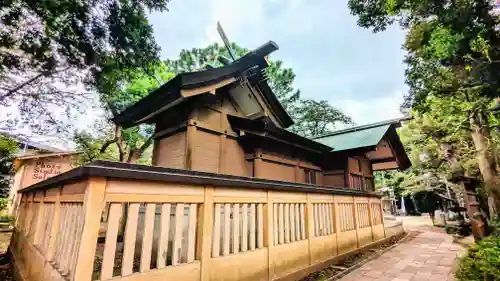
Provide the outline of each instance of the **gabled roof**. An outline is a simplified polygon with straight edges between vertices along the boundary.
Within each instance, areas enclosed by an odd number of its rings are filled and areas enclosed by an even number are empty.
[[[245,72],[251,69],[257,72],[259,72],[268,66],[265,56],[278,49],[277,44],[271,41],[254,50],[230,64],[226,66],[216,68],[212,68],[201,71],[181,73],[157,89],[141,100],[114,117],[113,121],[125,127],[130,127],[142,123],[154,123],[154,120],[157,115],[179,104],[193,99],[198,96],[208,94],[203,91],[199,94],[187,96],[182,94],[182,90],[194,89],[214,85],[228,79],[237,79]],[[292,125],[293,121],[279,102],[276,96],[271,90],[265,81],[253,81],[257,87],[260,87],[265,97],[272,109],[285,128]]]
[[[391,125],[384,125],[376,127],[337,133],[336,131],[334,134],[324,137],[314,139],[323,144],[333,147],[333,151],[338,151],[349,150],[359,148],[369,147],[376,146],[382,139],[388,130]]]
[[[358,126],[335,131],[312,138],[319,143],[333,147],[333,151],[339,151],[370,147],[376,146],[382,139],[389,130],[391,126],[395,129],[401,126],[401,121],[408,120],[408,118],[402,118],[394,119]]]
[[[404,118],[395,119],[359,126],[353,127],[336,131],[314,138],[314,140],[323,144],[333,147],[332,153],[345,153],[348,155],[356,155],[360,153],[367,153],[367,157],[371,160],[375,170],[392,169],[396,167],[403,170],[410,167],[411,163],[406,153],[403,145],[397,133],[396,129],[401,126],[401,121],[408,120],[412,117],[406,117]],[[389,144],[389,148],[391,151],[390,156],[376,157],[372,154],[377,152],[381,149],[382,140]],[[391,166],[386,163],[392,163]]]

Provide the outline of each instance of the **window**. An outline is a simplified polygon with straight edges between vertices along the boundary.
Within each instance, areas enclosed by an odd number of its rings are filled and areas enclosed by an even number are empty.
[[[372,178],[365,177],[364,181],[365,183],[365,190],[368,191],[374,191],[374,179]]]
[[[305,177],[305,183],[316,184],[316,172],[313,170],[304,169]]]

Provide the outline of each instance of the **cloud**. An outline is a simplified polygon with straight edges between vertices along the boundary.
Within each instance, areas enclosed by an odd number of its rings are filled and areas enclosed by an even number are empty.
[[[358,124],[400,116],[399,109],[403,93],[407,91],[407,87],[404,83],[404,52],[400,49],[404,39],[404,31],[396,27],[390,28],[384,32],[375,34],[356,25],[356,17],[351,16],[346,1],[317,0],[313,2],[300,0],[263,0],[245,1],[223,0],[175,0],[169,6],[170,12],[162,14],[154,13],[150,17],[158,44],[162,47],[162,58],[176,58],[182,48],[203,47],[216,41],[221,42],[216,30],[216,22],[220,20],[228,37],[243,47],[254,48],[269,40],[275,41],[281,47],[270,58],[282,60],[285,66],[293,69],[297,76],[294,86],[301,90],[303,97],[326,100],[353,117]]]
[[[403,93],[399,92],[395,92],[385,96],[375,97],[367,99],[342,99],[336,101],[336,106],[345,113],[352,117],[355,123],[359,125],[371,123],[400,117],[404,115],[398,110],[403,101]]]

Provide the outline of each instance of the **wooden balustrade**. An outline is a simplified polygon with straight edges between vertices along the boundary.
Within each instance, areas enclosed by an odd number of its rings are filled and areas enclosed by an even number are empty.
[[[143,179],[90,177],[79,179],[70,184],[47,184],[23,191],[14,238],[11,247],[17,271],[25,280],[121,280],[130,281],[155,280],[270,280],[298,278],[328,261],[332,261],[342,255],[385,238],[380,198],[361,192],[350,195],[337,191],[307,189],[291,191],[273,187],[277,182],[268,182],[269,187],[246,188],[242,185],[234,186],[222,180],[220,185],[181,182],[151,181]]]

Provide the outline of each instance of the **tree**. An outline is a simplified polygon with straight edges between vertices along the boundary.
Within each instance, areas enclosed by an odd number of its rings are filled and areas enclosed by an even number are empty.
[[[85,87],[95,88],[100,76],[117,69],[128,69],[146,67],[150,62],[158,59],[159,48],[154,40],[153,31],[147,20],[147,11],[165,11],[168,0],[151,1],[147,0],[115,0],[79,1],[75,0],[59,1],[38,1],[13,0],[0,2],[0,88],[0,106],[17,106],[23,117],[21,121],[28,123],[35,117],[44,118],[50,122],[58,123],[52,112],[62,106],[68,113],[76,105],[81,104],[87,93]],[[72,89],[69,85],[74,85],[80,82],[79,89]]]
[[[317,101],[310,99],[302,100],[300,96],[300,90],[294,88],[293,84],[296,76],[291,68],[285,68],[282,61],[276,61],[270,60],[270,65],[266,70],[269,84],[285,109],[291,116],[294,120],[296,124],[289,129],[294,132],[306,136],[315,136],[326,132],[335,128],[336,122],[341,123],[352,124],[352,119],[339,110],[329,105],[327,101]],[[218,67],[223,66],[220,57],[229,58],[230,56],[225,46],[214,43],[205,48],[194,48],[190,50],[185,49],[180,52],[179,59],[165,61],[168,71],[176,73],[195,71],[203,69],[207,65],[214,67]],[[248,50],[237,45],[233,42],[231,46],[238,58],[246,54]]]
[[[192,48],[191,50],[185,49],[181,50],[178,60],[165,60],[168,71],[176,73],[198,71],[209,65],[213,67],[220,67],[224,65],[219,58],[230,58],[229,52],[225,46],[215,43],[203,48]],[[300,91],[292,86],[296,76],[291,68],[284,68],[282,61],[272,61],[271,59],[270,64],[266,71],[269,78],[268,82],[287,112],[293,116],[294,111],[300,98]],[[237,58],[244,56],[249,50],[241,47],[233,42],[231,46]]]
[[[0,135],[0,211],[5,207],[7,198],[8,198],[10,187],[10,176],[12,173],[12,163],[19,148],[18,147],[16,142],[10,138]]]
[[[146,164],[150,163],[150,155],[145,157],[145,152],[150,148],[153,141],[154,127],[150,125],[145,124],[125,129],[118,125],[112,123],[111,119],[125,109],[149,94],[150,91],[157,88],[174,77],[174,74],[166,71],[166,66],[162,63],[158,63],[146,71],[139,69],[129,69],[123,70],[117,69],[105,76],[102,76],[100,83],[102,91],[101,98],[102,107],[106,110],[105,117],[93,126],[95,132],[78,132],[74,138],[78,148],[84,152],[81,157],[80,162],[89,162],[93,160],[100,159],[113,160],[122,162],[133,163],[139,162]]]
[[[352,119],[338,109],[332,106],[325,100],[317,101],[311,99],[302,100],[295,111],[295,120],[296,124],[291,127],[290,130],[298,134],[308,137],[319,136],[335,129],[335,125],[338,123],[349,124],[353,124]]]
[[[408,53],[406,60],[407,66],[406,78],[411,90],[405,98],[404,108],[410,107],[421,112],[430,112],[425,101],[429,95],[443,97],[456,101],[464,100],[458,129],[468,130],[473,143],[480,172],[491,200],[491,205],[500,211],[500,189],[496,170],[495,143],[491,142],[490,129],[491,129],[492,99],[499,95],[500,37],[497,29],[498,19],[489,0],[471,1],[433,0],[424,2],[415,0],[396,1],[392,0],[349,0],[349,6],[353,14],[357,15],[359,25],[372,29],[376,32],[384,30],[391,24],[397,21],[408,32],[404,48]]]

